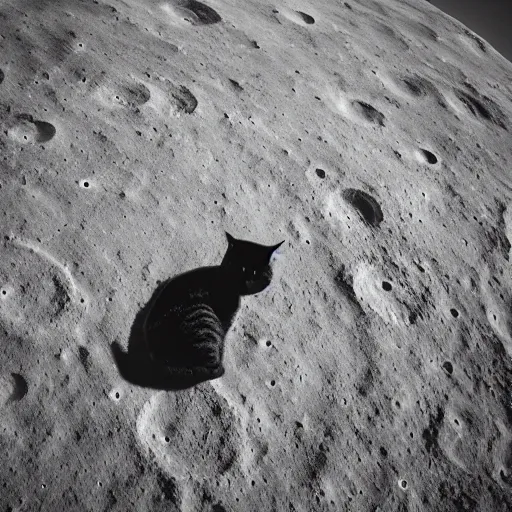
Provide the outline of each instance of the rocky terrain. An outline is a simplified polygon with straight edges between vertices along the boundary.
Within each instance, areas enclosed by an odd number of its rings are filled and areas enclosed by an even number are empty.
[[[221,1],[217,0],[4,0],[0,5],[0,510],[5,511],[497,511],[512,510],[512,312],[511,307],[512,173],[512,64],[462,24],[422,0]],[[239,238],[270,245],[286,239],[275,259],[273,284],[261,294],[246,298],[227,340],[224,377],[178,392],[139,386],[122,376],[113,346],[125,351],[140,331],[145,309],[159,283],[186,270],[219,263],[226,248],[224,229]]]

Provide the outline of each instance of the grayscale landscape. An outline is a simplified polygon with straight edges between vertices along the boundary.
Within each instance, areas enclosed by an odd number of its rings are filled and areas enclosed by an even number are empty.
[[[262,0],[2,0],[0,14],[0,511],[299,512],[511,511],[512,502],[512,64],[469,29],[424,0],[288,0],[272,3]],[[227,245],[225,233],[268,246],[286,240],[274,255],[272,285],[257,295],[245,297],[226,340],[223,376],[180,391],[140,386],[124,378],[113,349],[125,351],[140,332],[146,306],[161,282],[197,267],[220,264]]]

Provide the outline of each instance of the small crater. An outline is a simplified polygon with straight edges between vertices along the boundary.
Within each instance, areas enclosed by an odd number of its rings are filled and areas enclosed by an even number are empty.
[[[9,400],[12,401],[19,401],[23,399],[28,392],[28,385],[26,380],[21,374],[15,373],[11,373],[13,381],[13,388],[12,393]]]
[[[428,150],[424,149],[421,149],[422,154],[425,158],[428,163],[432,165],[436,164],[438,161],[438,160],[435,154],[434,154]]]
[[[184,86],[177,87],[173,87],[171,94],[174,101],[174,105],[177,111],[182,111],[186,113],[190,114],[194,112],[198,104],[197,100],[191,91]]]
[[[296,11],[301,17],[302,19],[305,23],[310,25],[315,23],[315,21],[313,17],[301,11]]]
[[[446,372],[448,375],[452,375],[453,371],[453,366],[451,362],[449,361],[445,361],[442,365],[442,367]]]
[[[221,16],[212,8],[196,0],[189,0],[182,6],[186,9],[192,12],[197,18],[197,24],[201,25],[205,25],[214,24],[222,21]]]
[[[401,479],[399,483],[401,488],[405,490],[408,486],[408,482],[404,479]]]
[[[451,307],[450,312],[454,318],[457,318],[459,315],[459,313],[457,309],[453,308],[452,309]]]
[[[79,350],[79,359],[86,372],[88,372],[90,368],[90,354],[89,350],[85,347],[80,345]]]
[[[133,84],[125,85],[121,88],[120,96],[116,96],[116,100],[122,98],[126,103],[129,107],[134,108],[138,107],[146,103],[150,100],[151,95],[149,89],[145,85],[138,83]]]
[[[475,41],[482,52],[486,53],[486,47],[483,41],[478,37],[476,35],[465,29],[464,32],[466,36],[467,36],[474,41]]]
[[[40,142],[43,143],[48,141],[52,139],[56,134],[56,130],[55,126],[50,123],[43,121],[34,121],[34,125],[36,126],[37,131],[36,142]]]
[[[229,79],[230,82],[234,89],[238,92],[240,92],[244,90],[242,86],[236,81],[232,79]]]
[[[367,103],[360,101],[353,101],[352,106],[356,113],[357,113],[365,120],[383,127],[385,126],[384,122],[385,116],[371,105]]]
[[[42,143],[47,142],[55,136],[56,132],[55,126],[50,123],[43,121],[34,120],[32,115],[26,114],[20,114],[17,118],[17,123],[8,130],[8,135],[15,140],[22,143]]]
[[[83,188],[90,188],[90,182],[86,180],[81,180],[80,182],[80,186]]]
[[[323,169],[317,168],[315,171],[318,177],[322,179],[324,179],[326,175],[325,171]]]
[[[378,227],[383,219],[383,214],[379,203],[369,194],[361,190],[349,188],[344,190],[342,196],[362,217],[366,223],[373,227]]]
[[[407,43],[393,28],[388,25],[383,23],[377,22],[375,26],[376,30],[381,33],[385,37],[384,41],[389,41],[389,43],[403,51],[408,51],[410,47]]]
[[[508,131],[504,121],[504,117],[503,113],[496,103],[490,99],[486,97],[477,98],[457,88],[455,91],[456,96],[466,108],[474,117],[483,119],[496,125],[507,131]],[[476,90],[468,84],[465,85],[476,94]]]
[[[387,282],[388,281],[383,281],[382,284],[382,288],[386,291],[390,291],[392,290],[392,286],[391,283]]]
[[[419,97],[426,96],[426,91],[422,80],[416,77],[411,77],[401,80],[405,85],[408,91],[414,96]]]
[[[424,77],[417,75],[411,75],[407,76],[401,76],[396,85],[406,93],[416,98],[433,97],[442,108],[446,109],[447,105],[441,93],[435,85]]]
[[[0,85],[4,80],[5,76],[4,72],[0,69]]]
[[[109,392],[109,396],[112,400],[116,401],[118,401],[121,399],[121,395],[119,391],[113,390],[111,390],[110,394]]]
[[[423,38],[429,39],[433,41],[438,41],[439,37],[437,33],[430,27],[421,23],[417,23],[416,26],[419,35],[425,37]]]

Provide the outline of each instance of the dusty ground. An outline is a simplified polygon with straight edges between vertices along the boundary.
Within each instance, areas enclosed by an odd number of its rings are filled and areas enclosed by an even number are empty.
[[[0,453],[0,510],[18,511],[476,511],[506,511],[512,508],[512,333],[510,243],[512,239],[512,65],[485,42],[428,3],[418,0],[281,2],[207,0],[207,7],[194,1],[3,0],[0,4]],[[142,388],[123,379],[111,353],[114,342],[126,350],[158,282],[194,267],[219,263],[225,248],[224,228],[236,236],[269,245],[287,239],[275,261],[275,278],[269,290],[245,300],[227,342],[224,377],[178,393]]]

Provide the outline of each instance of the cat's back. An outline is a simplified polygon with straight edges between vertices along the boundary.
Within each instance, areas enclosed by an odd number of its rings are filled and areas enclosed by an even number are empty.
[[[218,286],[218,282],[219,266],[211,266],[209,267],[201,267],[190,271],[170,279],[162,284],[150,308],[146,323],[154,321],[166,315],[169,311],[177,308],[181,308],[194,303],[209,303],[212,294]]]
[[[150,353],[153,358],[175,368],[208,368],[212,375],[218,375],[223,372],[222,359],[225,330],[216,310],[215,303],[216,290],[219,286],[218,267],[202,267],[171,279],[163,284],[150,310],[144,325],[146,341]]]

